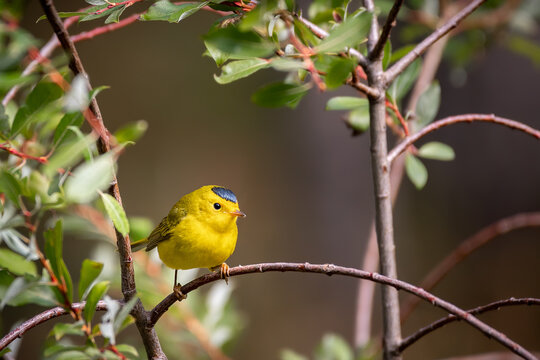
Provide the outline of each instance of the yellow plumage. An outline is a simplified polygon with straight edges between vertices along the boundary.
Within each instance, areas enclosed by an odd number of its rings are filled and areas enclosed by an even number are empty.
[[[238,234],[237,223],[238,216],[246,216],[240,210],[234,193],[226,188],[214,185],[208,185],[200,188],[182,197],[172,208],[168,214],[147,238],[138,241],[131,244],[133,251],[145,248],[148,252],[157,246],[160,259],[169,267],[173,269],[210,268],[222,267],[222,271],[227,268],[225,262],[235,249]]]

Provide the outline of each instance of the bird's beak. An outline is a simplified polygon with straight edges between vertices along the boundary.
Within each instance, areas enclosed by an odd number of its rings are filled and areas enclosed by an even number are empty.
[[[234,210],[236,211],[229,212],[230,215],[238,217],[246,217],[246,214],[239,210]]]

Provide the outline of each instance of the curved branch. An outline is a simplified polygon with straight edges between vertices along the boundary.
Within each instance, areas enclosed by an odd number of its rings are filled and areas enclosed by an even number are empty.
[[[434,43],[457,26],[460,22],[470,14],[483,3],[487,0],[473,0],[464,8],[446,23],[436,30],[422,41],[412,50],[388,69],[385,73],[387,84],[391,83],[397,76]]]
[[[452,116],[436,121],[425,127],[420,131],[406,138],[391,150],[388,155],[388,163],[391,164],[394,159],[408,147],[424,136],[440,128],[457,123],[470,123],[476,121],[487,122],[502,125],[512,129],[519,130],[536,138],[536,139],[540,139],[540,131],[533,128],[520,122],[496,116],[493,114],[466,114],[462,115]]]
[[[456,316],[474,327],[487,336],[494,339],[501,344],[510,350],[526,359],[536,359],[533,355],[521,346],[510,339],[505,335],[481,321],[467,312],[444,300],[418,287],[403,281],[381,275],[377,273],[369,272],[357,269],[328,264],[291,263],[280,262],[276,263],[264,263],[232,267],[229,275],[232,277],[247,274],[270,272],[304,272],[324,274],[329,276],[334,275],[340,275],[364,279],[372,281],[411,293]],[[151,310],[148,326],[154,326],[159,319],[177,300],[176,294],[171,293]],[[221,278],[219,273],[210,273],[197,278],[181,287],[182,294],[187,294],[206,284],[219,280]]]
[[[56,307],[51,309],[44,311],[21,324],[4,336],[0,341],[0,351],[10,344],[14,340],[22,336],[29,330],[51,319],[64,315],[68,315],[69,311],[62,307]],[[108,309],[107,304],[103,301],[99,301],[96,306],[96,311],[105,311]],[[85,301],[80,303],[75,303],[71,304],[73,309],[83,309],[85,305]]]
[[[472,315],[481,314],[493,310],[497,310],[502,307],[521,305],[540,305],[540,299],[536,298],[512,298],[508,299],[502,300],[472,309],[466,311]],[[461,319],[453,315],[449,315],[422,328],[413,334],[404,339],[399,347],[399,351],[403,351],[408,347],[426,335],[447,324]]]
[[[435,287],[454,267],[469,256],[473,252],[498,236],[502,235],[517,229],[540,226],[540,212],[533,212],[531,213],[521,213],[501,219],[483,228],[479,231],[465,240],[453,251],[448,255],[434,268],[424,277],[419,286],[429,291]],[[402,323],[408,317],[419,303],[418,297],[410,297],[403,303],[401,316]]]

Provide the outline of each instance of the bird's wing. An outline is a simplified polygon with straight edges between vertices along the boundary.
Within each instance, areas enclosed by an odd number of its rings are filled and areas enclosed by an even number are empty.
[[[163,218],[159,225],[155,228],[149,236],[146,245],[146,251],[149,251],[157,247],[159,243],[168,239],[173,235],[173,232],[176,227],[182,220],[186,214],[185,210],[181,209],[174,209],[177,211],[171,212],[175,215],[169,214],[167,217]]]

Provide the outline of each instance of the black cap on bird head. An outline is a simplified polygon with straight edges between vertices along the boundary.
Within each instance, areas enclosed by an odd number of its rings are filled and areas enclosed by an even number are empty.
[[[223,199],[234,203],[237,203],[237,199],[235,195],[231,190],[221,187],[216,186],[211,189],[216,195],[217,195]]]

